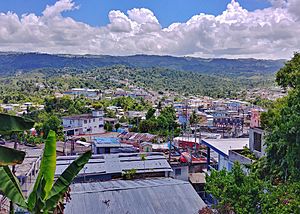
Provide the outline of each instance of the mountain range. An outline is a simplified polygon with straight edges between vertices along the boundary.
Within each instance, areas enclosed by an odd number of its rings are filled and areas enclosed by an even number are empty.
[[[209,59],[189,57],[160,56],[152,55],[115,56],[101,55],[68,55],[54,54],[32,53],[4,52],[0,52],[0,75],[9,75],[20,71],[25,72],[45,68],[72,68],[87,69],[99,67],[107,67],[117,65],[123,65],[138,68],[144,68],[159,67],[174,70],[199,72],[205,74],[211,74],[224,76],[241,76],[239,75],[251,76],[255,74],[263,75],[264,74],[273,74],[283,66],[285,60],[272,60],[250,59],[235,59],[215,58]]]

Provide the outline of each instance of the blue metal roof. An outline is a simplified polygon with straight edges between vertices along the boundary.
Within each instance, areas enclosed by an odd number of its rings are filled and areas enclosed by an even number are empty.
[[[119,140],[118,138],[108,137],[96,137],[95,139],[95,143],[100,144],[120,144]]]

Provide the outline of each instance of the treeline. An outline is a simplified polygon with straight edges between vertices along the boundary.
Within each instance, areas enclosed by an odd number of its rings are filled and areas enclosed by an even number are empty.
[[[158,67],[146,68],[138,68],[119,65],[116,66],[86,69],[76,68],[50,68],[38,69],[12,76],[4,77],[0,78],[0,102],[7,103],[36,102],[40,103],[43,102],[43,97],[53,94],[55,92],[62,92],[74,88],[94,88],[102,90],[120,88],[126,88],[126,82],[130,84],[158,91],[162,93],[167,92],[174,92],[185,95],[204,95],[214,97],[221,97],[234,98],[238,96],[240,91],[250,88],[261,87],[267,87],[273,84],[274,80],[271,74],[265,75],[254,72],[248,72],[247,75],[238,72],[234,75],[223,73],[215,74],[211,74],[192,71],[182,71]]]

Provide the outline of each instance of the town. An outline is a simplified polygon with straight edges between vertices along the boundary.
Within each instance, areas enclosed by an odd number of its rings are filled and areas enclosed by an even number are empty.
[[[216,99],[206,96],[198,97],[194,96],[186,97],[175,94],[162,94],[131,86],[126,90],[119,88],[102,92],[96,89],[80,88],[74,88],[62,93],[54,93],[55,99],[68,99],[73,100],[83,98],[96,102],[103,100],[129,99],[139,105],[146,103],[147,108],[140,110],[134,110],[124,106],[122,102],[106,106],[94,104],[86,107],[88,113],[63,116],[59,119],[60,123],[56,129],[61,131],[62,136],[56,144],[57,162],[55,177],[59,177],[68,164],[87,151],[92,151],[93,157],[79,173],[71,186],[71,201],[65,204],[65,213],[86,213],[86,208],[79,202],[96,198],[103,198],[101,202],[97,202],[92,209],[97,209],[115,213],[119,207],[113,204],[122,204],[122,209],[139,213],[139,209],[143,209],[145,202],[138,198],[132,198],[127,195],[146,194],[148,202],[158,200],[163,203],[158,207],[152,207],[153,210],[163,210],[162,213],[167,213],[170,208],[163,201],[167,198],[172,205],[181,200],[180,206],[177,207],[178,213],[195,213],[215,203],[214,199],[205,191],[206,177],[213,170],[224,170],[231,171],[235,161],[246,167],[242,168],[247,174],[247,166],[265,155],[264,137],[264,131],[261,126],[260,115],[265,109],[245,101],[228,99]],[[41,137],[44,133],[36,127],[32,127],[24,139],[16,148],[27,153],[23,164],[17,165],[15,172],[25,196],[32,189],[41,163],[44,145],[35,140]],[[23,104],[1,104],[3,111],[8,113],[13,111],[20,116],[28,115],[36,111],[44,111],[47,106],[27,102]],[[166,128],[159,126],[151,129],[155,120],[165,115],[166,109],[170,111],[171,119]],[[16,141],[2,138],[1,143],[4,147],[14,148]],[[3,197],[0,204],[2,213],[9,210],[9,200]],[[141,203],[141,208],[127,206],[134,203]],[[114,198],[114,192],[122,193],[118,198]],[[93,189],[96,193],[89,193],[89,189]],[[189,200],[183,200],[187,196]],[[185,191],[185,195],[180,194]]]
[[[162,1],[144,0],[43,0],[11,1],[0,1],[0,214],[202,214],[300,214],[300,0],[166,0]]]

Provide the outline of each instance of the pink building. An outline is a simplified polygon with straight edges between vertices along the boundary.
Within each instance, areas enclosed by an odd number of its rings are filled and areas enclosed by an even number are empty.
[[[258,109],[253,109],[252,108],[251,113],[250,128],[261,127],[261,124],[260,115],[262,111]]]

